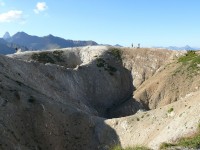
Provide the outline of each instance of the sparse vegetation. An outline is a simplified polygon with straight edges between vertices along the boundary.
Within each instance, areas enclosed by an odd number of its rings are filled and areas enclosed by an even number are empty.
[[[109,54],[113,55],[114,57],[121,61],[122,60],[121,55],[122,57],[122,53],[120,49],[118,48],[111,47],[113,48],[109,48]]]
[[[168,111],[168,113],[172,113],[170,112],[174,111],[174,108],[171,107]]]
[[[187,51],[187,53],[185,54],[186,55],[181,57],[177,60],[180,62],[184,63],[192,60],[196,57],[198,56],[195,51],[191,50]]]
[[[56,62],[51,58],[53,57],[50,57],[48,52],[39,52],[41,53],[36,53],[32,54],[31,59],[35,60],[41,63],[50,63],[54,64]]]
[[[54,51],[52,53],[50,52],[44,52],[36,53],[32,54],[31,59],[35,60],[41,63],[50,63],[55,64],[57,62],[64,62],[64,60],[62,58],[63,51],[59,50]]]
[[[175,144],[167,143],[162,143],[160,146],[160,150],[162,150],[166,149],[170,147],[177,146]]]
[[[108,64],[105,60],[101,58],[97,58],[97,67],[103,67],[104,69],[104,70],[108,71],[110,75],[114,75],[114,71],[115,72],[118,70],[116,68]]]
[[[104,68],[110,72],[116,72],[117,70],[115,67],[108,65],[107,68]]]
[[[97,58],[97,67],[104,67],[106,63],[104,62],[106,61],[101,58]]]
[[[54,53],[53,54],[58,56],[62,56],[63,52],[62,50],[56,50],[52,52]]]
[[[186,56],[181,56],[178,60],[178,62],[181,62],[185,67],[186,65],[187,70],[190,71],[195,72],[193,71],[200,70],[200,67],[197,65],[200,64],[200,55],[199,55],[194,51],[191,50],[189,51],[184,55]],[[180,67],[179,70],[181,70]]]
[[[53,53],[54,58],[56,58],[56,61],[59,62],[64,62],[64,60],[62,58],[63,51],[59,50],[55,50]]]
[[[191,148],[196,149],[200,148],[200,123],[198,126],[198,130],[196,134],[190,137],[184,137],[180,139],[175,143],[165,143],[161,144],[160,148],[161,150],[164,149],[175,147]]]
[[[116,146],[110,150],[151,150],[148,148],[143,146],[129,147],[128,147],[124,149],[120,146],[118,146],[120,145]]]

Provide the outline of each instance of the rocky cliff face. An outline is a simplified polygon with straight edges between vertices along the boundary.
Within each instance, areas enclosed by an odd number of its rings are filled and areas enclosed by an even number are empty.
[[[0,149],[50,149],[91,150],[98,149],[103,150],[107,150],[116,145],[120,145],[124,147],[138,145],[145,145],[157,150],[160,143],[173,140],[185,135],[189,134],[195,131],[199,122],[199,87],[199,75],[188,78],[188,74],[185,73],[186,69],[179,63],[177,63],[177,57],[184,54],[180,52],[156,49],[120,49],[111,47],[99,46],[88,46],[88,47],[57,49],[40,52],[24,52],[6,56],[0,56],[0,137]],[[167,111],[173,107],[173,112]],[[147,111],[145,109],[156,109]]]
[[[106,47],[87,47],[83,48],[67,49],[40,52],[27,52],[9,56],[13,58],[2,56],[0,58],[0,89],[1,87],[0,96],[1,103],[0,116],[0,128],[1,132],[0,147],[3,149],[14,149],[18,148],[23,149],[104,149],[105,145],[112,145],[115,143],[119,143],[118,138],[113,129],[108,126],[104,123],[104,119],[98,117],[109,117],[111,108],[118,105],[131,97],[132,97],[133,88],[131,75],[129,71],[123,67],[121,61]],[[104,136],[100,133],[102,129],[109,131],[110,140],[104,142]]]
[[[169,63],[178,57],[183,53],[179,51],[172,51],[164,49],[158,49],[138,48],[140,49],[134,48],[126,48],[124,49],[123,50],[123,64],[129,71],[130,69],[133,79],[133,85],[137,88],[145,81],[147,80],[154,75],[159,68],[164,65]]]
[[[184,63],[180,62],[176,59],[169,61],[169,60],[158,69],[153,76],[143,82],[137,89],[134,93],[134,98],[143,103],[144,107],[145,105],[147,109],[154,109],[163,106],[167,105],[176,101],[178,101],[182,99],[186,96],[193,92],[199,91],[200,83],[199,71],[198,62],[198,58],[196,58],[195,63],[191,61],[185,62]],[[178,53],[178,57],[185,55],[184,52],[177,52],[176,57]],[[191,67],[192,63],[194,65]]]
[[[154,109],[158,107],[164,106],[174,102],[182,99],[187,95],[193,92],[199,91],[200,81],[199,74],[194,74],[189,72],[185,67],[181,68],[181,64],[179,63],[173,63],[162,67],[152,78],[146,81],[139,87],[135,93],[134,97],[138,100],[142,102],[146,107],[150,109]]]
[[[42,93],[49,96],[57,101],[64,103],[74,103],[78,105],[81,104],[80,109],[85,110],[92,111],[100,116],[106,117],[108,109],[115,105],[117,105],[127,99],[132,97],[133,88],[131,75],[129,71],[123,67],[117,58],[104,47],[101,51],[92,47],[93,48],[77,49],[79,48],[74,49],[58,50],[42,52],[37,52],[33,53],[28,52],[24,55],[13,55],[12,57],[29,61],[30,62],[25,63],[22,61],[17,61],[14,65],[10,65],[12,72],[16,72],[20,74],[19,82],[25,83],[35,89],[37,89]],[[13,63],[17,60],[10,59]]]

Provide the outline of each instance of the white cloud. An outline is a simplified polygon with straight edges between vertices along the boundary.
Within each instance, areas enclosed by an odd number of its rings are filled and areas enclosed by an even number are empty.
[[[23,17],[23,12],[19,10],[11,10],[5,13],[1,13],[0,16],[0,22],[7,22],[20,21],[24,20]]]
[[[35,7],[34,12],[38,14],[39,13],[46,10],[48,7],[45,2],[38,2],[36,5],[36,9]]]

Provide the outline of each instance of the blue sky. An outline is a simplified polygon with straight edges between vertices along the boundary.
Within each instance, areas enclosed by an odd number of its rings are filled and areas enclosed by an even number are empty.
[[[135,46],[138,43],[145,47],[158,46],[169,46],[173,45],[178,46],[182,46],[189,45],[195,47],[200,47],[200,0],[61,0],[57,1],[53,0],[44,0],[40,1],[36,0],[0,0],[0,37],[7,31],[12,35],[19,31],[23,31],[31,35],[45,36],[46,35],[51,34],[62,37],[66,39],[81,40],[93,40],[99,43],[108,44],[120,44],[126,46],[130,46],[132,42]]]

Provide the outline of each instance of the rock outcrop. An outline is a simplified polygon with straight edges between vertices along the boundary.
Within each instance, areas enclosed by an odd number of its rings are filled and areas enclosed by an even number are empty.
[[[133,85],[137,88],[145,81],[147,80],[154,75],[159,68],[171,62],[175,59],[182,55],[182,52],[178,51],[174,51],[163,49],[159,49],[139,48],[126,48],[124,49],[123,50],[123,63],[124,67],[131,71],[133,79]]]
[[[0,148],[5,149],[94,149],[106,149],[106,146],[113,145],[119,143],[118,138],[113,129],[104,123],[106,117],[109,117],[111,108],[120,104],[132,96],[133,88],[131,75],[129,71],[123,67],[121,61],[106,47],[85,47],[83,48],[65,49],[40,52],[27,52],[10,55],[11,58],[4,56],[0,56],[0,102],[1,106],[0,113],[0,133],[2,138],[0,140]],[[100,130],[106,130],[110,135],[103,135]],[[110,137],[110,140],[105,141],[104,137]],[[133,108],[138,110],[140,108]]]

